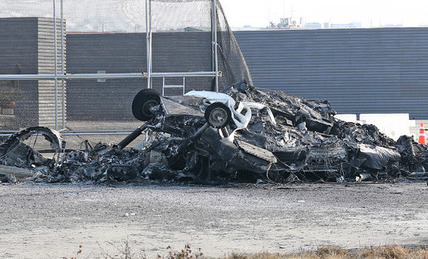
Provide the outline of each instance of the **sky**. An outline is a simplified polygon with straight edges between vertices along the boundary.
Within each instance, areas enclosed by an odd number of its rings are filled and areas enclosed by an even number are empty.
[[[376,27],[394,24],[400,24],[406,27],[411,27],[423,25],[428,26],[428,0],[355,0],[353,1],[345,0],[241,0],[220,0],[229,23],[230,27],[242,27],[246,25],[250,25],[254,27],[267,27],[271,21],[277,24],[281,17],[292,17],[298,21],[302,17],[305,23],[317,22],[320,23],[328,22],[338,24],[345,24],[353,22],[360,22],[363,27]]]
[[[219,0],[223,7],[230,26],[236,30],[245,26],[264,28],[268,27],[270,22],[278,24],[281,18],[287,18],[291,17],[299,23],[302,17],[303,24],[316,22],[321,23],[339,24],[360,23],[362,27],[380,27],[392,25],[401,25],[405,27],[428,26],[428,0],[293,0]],[[145,28],[145,0],[64,0],[65,16],[68,25],[72,30],[95,31],[130,31]],[[52,13],[52,0],[0,0],[0,17],[23,16],[33,16],[50,17]],[[165,21],[170,25],[178,26],[182,24],[176,23],[177,17],[165,12],[160,20]],[[208,23],[204,20],[194,19],[192,15],[183,20],[189,26],[199,27],[199,24],[192,24],[192,22]],[[159,8],[165,10],[163,5],[165,1],[159,0]],[[178,1],[180,7],[187,10],[188,6]],[[189,3],[194,6],[198,1]],[[160,12],[155,12],[159,17]],[[56,1],[59,6],[59,0]]]

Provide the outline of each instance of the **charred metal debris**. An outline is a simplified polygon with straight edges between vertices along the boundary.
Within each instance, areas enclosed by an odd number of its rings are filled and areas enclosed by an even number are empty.
[[[369,180],[428,179],[425,170],[428,166],[428,147],[417,143],[411,137],[402,136],[396,142],[383,134],[374,126],[345,122],[335,118],[335,113],[328,102],[295,97],[279,91],[269,93],[258,90],[242,81],[219,93],[199,91],[191,91],[184,96],[164,97],[151,89],[142,90],[135,97],[132,104],[133,116],[145,123],[116,145],[102,144],[92,145],[86,140],[81,150],[65,150],[65,142],[57,131],[41,127],[29,128],[6,139],[0,146],[0,181],[3,174],[3,181],[14,181],[12,176],[17,175],[25,176],[34,181],[51,182],[84,182],[95,183],[159,181],[214,182],[218,181],[275,182],[317,181],[351,182]],[[52,157],[47,159],[30,144],[24,142],[31,136],[45,137]],[[124,148],[141,134],[146,139],[135,148]]]

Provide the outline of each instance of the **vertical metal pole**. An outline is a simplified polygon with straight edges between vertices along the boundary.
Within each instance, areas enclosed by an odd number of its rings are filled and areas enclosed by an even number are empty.
[[[149,26],[148,1],[150,0],[146,0],[145,3],[146,27],[145,25],[146,33],[146,60],[147,78],[147,87],[149,90],[150,86],[150,77],[149,60]]]
[[[187,78],[183,77],[183,94],[184,96],[186,92],[185,88],[186,84],[186,79]]]
[[[212,0],[212,16],[211,14],[212,25],[211,30],[212,28],[212,69],[216,72],[215,81],[215,91],[218,92],[219,90],[218,66],[218,49],[217,40],[218,42],[217,35],[217,15],[216,4],[216,0]]]
[[[152,44],[153,40],[152,35],[152,2],[153,1],[149,0],[149,23],[150,33],[149,37],[150,43],[149,45],[150,49],[149,48],[150,53],[149,57],[151,58],[149,59],[150,65],[150,88],[152,88],[152,76],[151,78],[152,70],[152,59],[153,55],[152,48]]]
[[[61,18],[61,74],[64,75],[65,75],[65,52],[64,47],[65,49],[64,42],[64,15],[63,0],[60,0]],[[65,81],[66,80],[62,79],[62,129],[65,129]]]
[[[152,88],[151,76],[152,70],[152,37],[151,18],[152,20],[151,13],[151,0],[146,0],[146,45],[147,73],[147,87],[148,89]]]
[[[56,21],[56,0],[53,0],[53,10],[54,30],[54,70],[55,94],[55,130],[58,130],[58,85],[57,72],[58,74],[57,67],[57,40]]]
[[[162,96],[166,95],[165,94],[165,77],[163,77],[162,82]]]

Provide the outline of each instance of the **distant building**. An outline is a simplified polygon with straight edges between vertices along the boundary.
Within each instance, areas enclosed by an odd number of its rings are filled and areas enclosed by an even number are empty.
[[[334,29],[345,28],[361,28],[362,26],[363,25],[359,22],[352,22],[354,23],[342,24],[332,24],[331,23],[330,28]]]
[[[280,22],[277,24],[273,23],[275,22],[270,22],[269,29],[286,29],[303,28],[303,19],[301,18],[298,20],[297,20],[292,17],[287,17],[285,18],[280,18]]]
[[[236,29],[239,30],[256,30],[265,29],[267,28],[254,27],[250,25],[245,25],[242,27]]]
[[[321,29],[322,27],[320,23],[306,23],[304,26],[305,29]]]
[[[382,27],[403,27],[403,25],[401,24],[389,24],[385,25],[380,26]]]

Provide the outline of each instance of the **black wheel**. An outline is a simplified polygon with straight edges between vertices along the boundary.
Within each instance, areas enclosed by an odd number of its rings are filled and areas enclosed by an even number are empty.
[[[160,94],[156,91],[152,89],[144,89],[139,92],[134,98],[132,104],[132,112],[134,117],[139,120],[143,121],[147,121],[153,118],[154,114],[152,113],[151,108],[160,104]]]
[[[222,103],[216,102],[207,107],[207,108],[204,115],[205,119],[209,125],[215,128],[222,128],[226,126],[231,120],[231,113],[230,109],[226,105]]]

